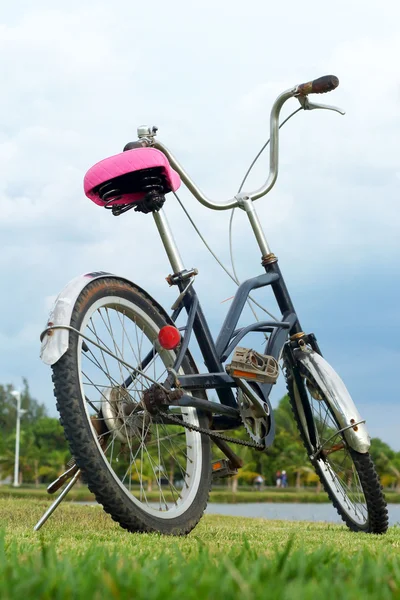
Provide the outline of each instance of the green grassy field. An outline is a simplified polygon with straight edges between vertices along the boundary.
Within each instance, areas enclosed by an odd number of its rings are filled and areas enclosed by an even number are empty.
[[[1,600],[16,599],[134,598],[140,600],[212,598],[279,599],[384,599],[400,598],[400,528],[391,528],[385,537],[351,533],[343,526],[318,523],[290,522],[211,516],[206,516],[189,536],[182,538],[163,537],[156,534],[130,534],[124,531],[97,506],[62,505],[39,533],[33,533],[32,528],[48,504],[42,500],[0,499],[0,522],[3,528],[0,537],[0,596]]]
[[[217,503],[229,503],[276,502],[317,503],[325,503],[330,501],[324,492],[317,493],[313,490],[307,491],[296,491],[295,489],[285,490],[279,490],[271,489],[258,492],[254,491],[239,491],[235,494],[227,490],[223,490],[213,489],[210,494],[210,502]],[[44,485],[38,488],[32,487],[26,487],[16,488],[4,485],[0,487],[0,497],[5,499],[11,497],[19,498],[44,499],[52,499],[47,493]],[[66,500],[73,501],[94,501],[95,499],[86,486],[82,486],[78,487],[74,487],[68,495]],[[393,492],[386,492],[386,496],[388,503],[400,503],[400,494]],[[158,500],[158,492],[154,491],[146,494],[149,500]]]

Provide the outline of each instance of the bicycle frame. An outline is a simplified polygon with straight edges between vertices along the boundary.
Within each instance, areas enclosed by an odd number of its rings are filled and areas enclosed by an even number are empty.
[[[240,423],[238,407],[232,388],[241,387],[252,403],[273,416],[268,398],[273,384],[247,383],[239,378],[232,378],[224,371],[223,364],[242,338],[249,332],[270,332],[265,354],[279,360],[289,337],[293,339],[304,335],[275,256],[270,249],[254,206],[254,201],[268,193],[274,185],[278,175],[279,133],[279,116],[282,106],[289,98],[297,97],[303,108],[308,110],[323,108],[343,112],[335,107],[312,104],[308,101],[307,93],[320,93],[332,90],[338,85],[338,79],[332,76],[327,76],[314,81],[296,86],[280,94],[272,107],[270,119],[270,149],[269,174],[266,183],[254,192],[238,194],[226,203],[216,203],[206,197],[196,185],[169,150],[155,137],[157,129],[144,126],[138,129],[138,141],[127,145],[131,147],[153,147],[163,152],[188,188],[199,202],[213,210],[224,210],[238,207],[245,211],[260,249],[265,273],[241,283],[216,340],[212,336],[193,285],[193,277],[197,272],[185,269],[163,209],[152,212],[160,236],[172,268],[171,285],[177,285],[180,293],[170,320],[174,323],[182,309],[186,310],[188,316],[183,338],[168,380],[168,386],[173,387],[193,333],[196,338],[208,372],[194,375],[179,376],[179,387],[187,392],[215,388],[221,404],[188,395],[180,400],[187,406],[195,406],[222,415],[219,419],[221,427],[230,427],[235,420]],[[54,364],[66,351],[69,345],[68,332],[72,308],[79,294],[91,279],[107,275],[103,273],[91,273],[70,282],[57,300],[48,322],[48,329],[43,333],[42,358],[46,364]],[[251,290],[271,285],[283,320],[253,323],[243,328],[235,329]],[[153,357],[156,350],[154,348],[133,373],[145,368]],[[311,333],[308,337],[314,349],[320,352]],[[60,330],[52,338],[51,328]],[[131,382],[133,375],[124,382],[127,387]]]
[[[283,354],[289,385],[293,386],[297,417],[311,450],[309,454],[312,461],[320,461],[324,448],[335,436],[320,444],[306,390],[308,376],[315,381],[340,429],[334,435],[341,433],[351,449],[361,454],[368,452],[370,442],[367,429],[341,379],[322,356],[314,335],[303,332],[277,261],[277,257],[271,252],[253,203],[272,189],[278,174],[279,113],[287,99],[296,96],[305,110],[324,108],[345,114],[339,108],[309,103],[308,93],[324,93],[336,88],[339,82],[335,76],[327,76],[292,88],[279,96],[272,107],[270,122],[270,171],[265,185],[251,193],[242,193],[225,203],[215,203],[204,195],[165,146],[155,138],[156,128],[142,127],[138,129],[139,141],[126,145],[125,150],[151,146],[163,152],[188,188],[199,202],[213,210],[224,210],[239,207],[246,212],[262,255],[261,263],[265,272],[240,284],[215,341],[211,333],[193,284],[197,271],[185,269],[165,214],[158,203],[150,209],[172,268],[172,274],[166,279],[180,290],[170,318],[159,304],[137,285],[123,278],[104,272],[92,272],[78,277],[68,283],[56,300],[42,335],[41,359],[53,367],[68,350],[70,334],[77,335],[122,363],[131,374],[116,387],[128,388],[139,374],[153,383],[143,394],[140,402],[144,412],[168,406],[192,407],[214,416],[207,430],[176,419],[172,421],[212,438],[229,460],[229,474],[242,465],[242,461],[230,448],[227,442],[239,442],[239,440],[220,435],[210,429],[236,429],[244,423],[233,389],[240,388],[250,402],[255,418],[269,416],[269,430],[260,444],[250,444],[260,450],[268,448],[273,442],[275,435],[274,417],[269,398],[273,383],[248,382],[240,377],[250,373],[230,370],[239,377],[231,377],[224,369],[224,364],[244,336],[251,332],[270,333],[264,353],[279,362]],[[134,366],[124,362],[121,356],[86,336],[72,325],[71,319],[75,304],[81,293],[93,280],[110,277],[131,285],[153,304],[166,321],[174,325],[183,308],[187,314],[186,326],[178,328],[184,333],[176,349],[173,367],[167,369],[168,375],[163,383],[146,376],[144,371],[161,349],[156,340],[146,357]],[[271,285],[282,319],[256,322],[237,329],[237,325],[251,291]],[[193,332],[207,368],[207,373],[181,374],[184,360],[188,355],[190,342]],[[80,476],[80,469],[75,465],[50,486],[53,492],[72,476],[70,482],[37,524],[35,530],[39,529],[52,513]],[[207,400],[205,390],[215,389],[220,403]],[[156,410],[153,418],[170,419],[174,416]],[[381,533],[388,523],[382,512],[381,524],[374,531]],[[105,453],[98,441],[98,433],[92,421],[92,427],[102,457]],[[325,456],[341,449],[343,445],[326,449]],[[97,410],[95,421],[100,418],[101,410]],[[274,381],[275,376],[264,380]],[[155,387],[160,394],[153,394]]]
[[[208,402],[209,411],[224,413],[232,418],[232,410],[238,407],[232,388],[243,387],[242,381],[234,379],[224,372],[223,364],[242,338],[248,333],[254,331],[271,333],[264,353],[279,360],[288,337],[301,333],[301,327],[275,256],[270,249],[254,206],[254,201],[268,193],[275,183],[278,175],[279,155],[279,117],[282,106],[289,99],[296,96],[304,109],[326,108],[343,112],[335,107],[311,104],[303,94],[302,86],[295,86],[280,94],[273,105],[270,117],[270,147],[269,174],[266,183],[254,192],[239,194],[226,203],[216,203],[205,196],[170,151],[160,141],[155,139],[157,128],[144,126],[138,128],[138,141],[125,147],[153,147],[164,153],[172,167],[178,172],[182,180],[198,201],[212,210],[224,210],[239,207],[245,211],[262,254],[262,263],[266,273],[243,282],[239,287],[215,343],[194,288],[190,272],[185,269],[164,211],[153,212],[154,219],[173,271],[170,280],[179,287],[180,293],[175,310],[171,317],[174,322],[184,306],[188,316],[187,324],[184,328],[184,337],[172,371],[177,373],[187,350],[193,331],[209,373],[179,376],[179,385],[183,390],[192,391],[199,389],[215,389],[221,404]],[[282,321],[269,321],[254,323],[244,328],[235,329],[251,290],[267,286],[271,286],[282,315]],[[268,398],[273,384],[258,384],[257,388],[270,413],[272,413]],[[205,407],[203,399],[186,397],[186,406]],[[336,87],[337,83],[328,78],[324,85]],[[153,356],[152,352],[141,364],[143,369]],[[230,426],[224,419],[220,419],[220,427]],[[251,393],[251,388],[247,386],[246,393]],[[129,377],[125,384],[132,382]],[[253,397],[256,403],[261,401]]]
[[[192,333],[194,333],[205,363],[209,373],[179,376],[179,385],[183,390],[192,391],[199,389],[215,389],[222,406],[237,408],[237,403],[231,388],[238,388],[238,381],[228,375],[224,370],[223,364],[242,338],[249,332],[269,332],[270,336],[264,353],[279,359],[288,336],[301,332],[300,324],[275,257],[271,252],[264,267],[265,273],[247,280],[239,286],[216,340],[212,336],[190,276],[192,272],[186,271],[183,264],[167,221],[165,214],[162,210],[153,214],[159,232],[174,273],[170,278],[180,291],[180,303],[170,318],[175,321],[184,307],[188,316],[181,345],[173,367],[174,372],[178,372],[189,344]],[[253,289],[271,286],[282,315],[282,321],[266,321],[256,322],[238,329],[236,327],[250,293]],[[264,401],[268,403],[268,397],[273,384],[257,384]],[[257,232],[263,234],[260,224]],[[142,364],[142,369],[146,363],[146,358]],[[249,220],[253,227],[254,221]]]
[[[193,272],[185,269],[166,217],[164,211],[153,212],[153,216],[173,271],[169,280],[178,286],[180,293],[175,310],[171,317],[174,322],[184,306],[188,317],[181,346],[172,370],[177,374],[187,349],[193,331],[209,373],[203,374],[179,376],[179,387],[188,391],[199,389],[215,388],[220,401],[220,412],[230,412],[223,407],[237,408],[237,403],[231,388],[243,387],[241,380],[232,378],[224,372],[223,364],[242,338],[248,333],[254,331],[271,333],[264,353],[279,360],[289,336],[303,335],[299,321],[275,256],[270,249],[254,206],[254,201],[267,194],[272,188],[278,176],[279,154],[279,116],[283,105],[290,98],[297,97],[304,110],[323,108],[344,114],[343,110],[330,106],[310,103],[306,94],[313,92],[319,93],[329,91],[338,85],[337,78],[328,76],[315,81],[290,88],[278,96],[272,107],[270,117],[270,142],[269,175],[264,185],[252,192],[239,194],[226,203],[216,203],[205,196],[174,156],[160,141],[155,139],[157,128],[144,126],[138,129],[138,141],[128,145],[125,149],[136,147],[153,147],[164,153],[172,167],[178,172],[182,180],[197,200],[205,206],[214,210],[225,210],[239,207],[245,211],[260,249],[262,257],[262,265],[267,273],[245,281],[239,287],[215,343],[193,286]],[[235,329],[251,290],[267,286],[271,286],[282,315],[282,321],[265,321],[251,324],[245,328]],[[268,399],[273,384],[256,384],[261,396],[271,411]],[[211,412],[215,412],[218,405],[208,402]],[[196,398],[187,399],[191,406],[196,406]],[[142,363],[142,369],[151,358],[152,353]],[[314,337],[314,348],[319,351]]]

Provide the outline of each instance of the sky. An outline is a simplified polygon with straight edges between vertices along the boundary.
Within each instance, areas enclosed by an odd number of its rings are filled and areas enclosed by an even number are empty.
[[[315,100],[344,107],[346,116],[326,111],[299,112],[281,131],[279,180],[270,194],[255,204],[271,247],[278,259],[304,330],[315,332],[324,354],[344,379],[371,432],[400,451],[399,344],[399,291],[400,77],[398,68],[400,4],[394,0],[323,3],[311,0],[305,5],[292,0],[271,4],[260,0],[184,2],[72,1],[62,6],[46,0],[16,0],[0,10],[0,74],[3,87],[0,97],[0,272],[3,292],[0,298],[0,382],[20,387],[23,376],[28,378],[33,395],[56,416],[50,369],[39,361],[40,336],[53,300],[69,280],[84,272],[106,270],[134,280],[168,309],[176,298],[164,281],[170,269],[151,217],[131,211],[117,219],[83,195],[83,176],[99,160],[119,152],[127,142],[136,139],[136,126],[157,124],[160,138],[174,153],[199,186],[217,202],[234,196],[246,169],[269,135],[269,110],[278,93],[295,85],[331,72],[340,78],[340,88]],[[235,288],[196,237],[175,199],[169,194],[165,208],[186,266],[200,269],[195,285],[215,336]],[[216,253],[228,264],[228,212],[213,212],[198,204],[182,186],[179,196]],[[234,221],[235,262],[241,280],[261,273],[260,255],[244,214],[238,211]],[[247,189],[256,189],[267,179],[268,155],[263,155],[250,176]],[[255,294],[267,306],[274,310],[274,300],[264,291]],[[296,99],[284,106],[282,119],[298,107]],[[281,381],[272,395],[275,405],[285,389]]]

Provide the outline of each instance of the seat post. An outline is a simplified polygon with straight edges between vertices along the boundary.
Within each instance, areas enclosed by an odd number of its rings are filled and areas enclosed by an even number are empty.
[[[164,211],[161,208],[161,210],[153,212],[153,216],[163,244],[170,262],[173,272],[174,273],[178,273],[184,270],[184,266],[181,257]]]

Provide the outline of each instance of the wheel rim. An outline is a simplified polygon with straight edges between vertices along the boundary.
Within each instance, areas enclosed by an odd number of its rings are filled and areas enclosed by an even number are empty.
[[[309,437],[308,444],[312,450],[312,454],[317,455],[316,462],[328,487],[336,499],[343,513],[357,525],[364,528],[369,522],[368,507],[359,475],[347,443],[334,416],[330,410],[323,392],[309,374],[304,379],[306,392],[311,409],[316,431],[317,447],[313,448]],[[303,431],[307,432],[307,425],[297,386],[294,384],[295,399],[298,413],[303,427]]]
[[[193,502],[200,484],[202,465],[202,443],[200,434],[177,425],[166,424],[161,418],[150,414],[141,402],[143,391],[151,386],[151,382],[136,374],[123,363],[138,368],[146,356],[157,347],[161,351],[155,354],[143,372],[154,380],[161,382],[166,378],[168,366],[173,366],[174,354],[158,347],[157,340],[159,327],[140,307],[124,298],[111,296],[102,298],[93,304],[85,314],[80,330],[86,336],[117,356],[118,360],[81,337],[78,341],[78,365],[80,389],[87,419],[91,424],[93,438],[99,449],[105,465],[122,491],[133,503],[147,514],[163,519],[175,518],[186,512]],[[197,411],[192,408],[175,408],[172,413],[188,423],[199,426]],[[135,375],[133,382],[126,389],[122,384]]]

